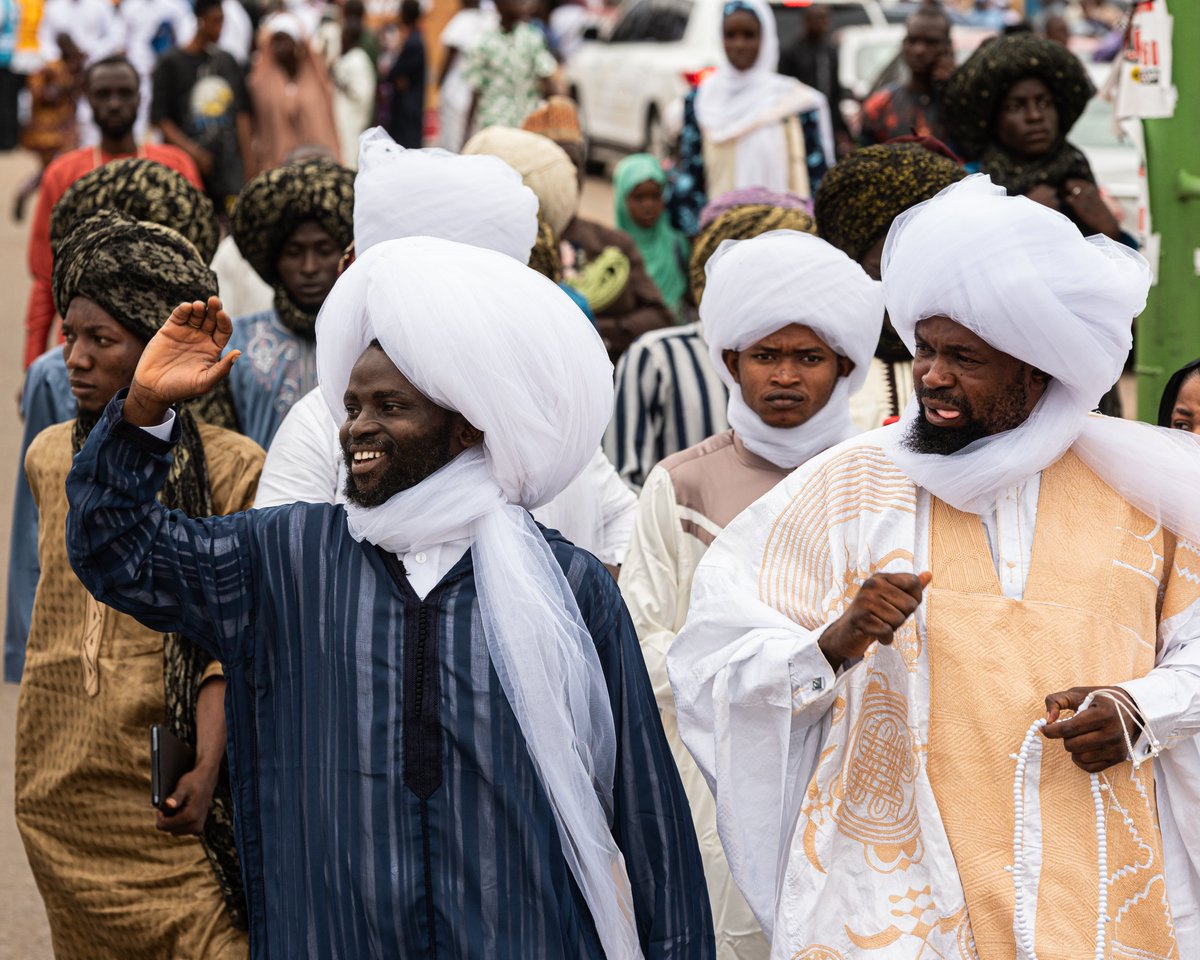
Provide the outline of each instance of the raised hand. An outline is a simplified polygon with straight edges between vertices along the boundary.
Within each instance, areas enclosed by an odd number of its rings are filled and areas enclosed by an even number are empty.
[[[834,670],[838,669],[845,660],[862,656],[872,643],[892,644],[895,633],[916,610],[922,599],[923,591],[932,579],[932,573],[924,572],[919,575],[900,573],[877,573],[868,578],[859,590],[846,613],[827,628],[819,640],[819,646]]]
[[[213,295],[206,303],[202,301],[180,304],[146,346],[138,363],[124,411],[125,418],[136,425],[149,426],[161,423],[168,408],[176,403],[208,392],[227,375],[241,353],[235,349],[222,358],[221,354],[232,335],[232,323],[219,298]]]

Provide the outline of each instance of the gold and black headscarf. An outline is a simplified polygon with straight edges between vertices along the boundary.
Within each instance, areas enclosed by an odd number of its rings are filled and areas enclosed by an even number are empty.
[[[314,158],[285,164],[261,173],[246,184],[239,195],[231,216],[231,230],[241,254],[275,291],[275,306],[282,323],[296,334],[310,338],[314,336],[316,314],[293,302],[282,285],[277,265],[283,247],[296,228],[308,221],[314,221],[333,238],[339,249],[345,249],[353,239],[354,172],[326,158]]]
[[[194,245],[204,263],[212,262],[219,240],[219,225],[212,202],[202,191],[177,172],[160,163],[142,158],[127,158],[109,162],[87,173],[70,187],[55,206],[50,221],[51,250],[56,250],[76,223],[103,209],[119,210],[137,220],[160,224],[178,232]]]
[[[965,170],[956,162],[917,143],[893,143],[864,148],[839,161],[823,178],[815,196],[814,209],[819,236],[858,262],[878,240],[885,236],[894,219],[915,204],[931,198],[951,184],[965,177]]]
[[[53,289],[57,309],[63,317],[76,296],[91,299],[138,339],[148,341],[180,302],[206,299],[217,292],[216,278],[190,240],[159,224],[139,221],[116,211],[104,210],[78,222],[61,243],[55,258]],[[164,695],[167,726],[175,735],[194,745],[196,741],[196,703],[209,656],[179,634],[164,636]],[[212,516],[214,508],[203,446],[195,418],[186,405],[176,413],[181,435],[159,501],[192,517]],[[232,923],[244,929],[247,925],[244,892],[234,839],[231,800],[227,775],[222,773],[201,839],[223,892]],[[72,447],[78,453],[99,416],[80,413],[75,422]]]

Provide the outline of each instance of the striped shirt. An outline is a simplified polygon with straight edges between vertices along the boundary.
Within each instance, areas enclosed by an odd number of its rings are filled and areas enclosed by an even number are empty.
[[[172,445],[126,423],[115,400],[95,427],[68,478],[67,546],[76,572],[92,594],[155,629],[185,632],[223,663],[228,686],[229,753],[239,852],[245,870],[253,960],[364,960],[391,957],[604,960],[595,926],[562,852],[553,812],[487,652],[469,550],[423,600],[413,589],[398,558],[350,537],[343,506],[298,504],[197,521],[164,509],[154,498],[168,467]],[[604,671],[618,741],[611,828],[627,864],[641,946],[646,960],[712,960],[715,950],[703,869],[687,803],[662,727],[636,636],[614,581],[595,558],[551,533],[546,538],[570,585]]]
[[[604,437],[604,449],[623,480],[638,491],[652,468],[665,458],[728,428],[726,416],[728,393],[711,362],[699,321],[691,324],[652,331],[639,338],[622,357],[617,367],[615,412]]]

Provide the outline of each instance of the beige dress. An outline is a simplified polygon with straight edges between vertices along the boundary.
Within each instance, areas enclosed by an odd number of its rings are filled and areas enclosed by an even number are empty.
[[[26,473],[39,513],[39,577],[17,714],[16,815],[26,852],[47,909],[56,956],[73,960],[181,960],[244,958],[248,951],[246,935],[230,926],[219,885],[197,838],[177,838],[157,830],[150,800],[149,726],[164,719],[163,636],[95,601],[73,574],[68,562],[64,532],[67,510],[65,482],[72,460],[73,421],[47,428],[31,443],[26,459]],[[239,435],[200,423],[215,511],[228,514],[251,506],[264,454],[255,443]]]
[[[666,668],[666,655],[687,615],[693,575],[703,555],[726,524],[790,473],[747,451],[730,429],[663,460],[648,476],[640,496],[635,527],[620,575],[620,586],[641,644],[669,743],[687,793],[701,849],[712,908],[719,960],[766,960],[770,945],[733,880],[717,833],[715,801],[698,767],[680,737],[673,695]]]

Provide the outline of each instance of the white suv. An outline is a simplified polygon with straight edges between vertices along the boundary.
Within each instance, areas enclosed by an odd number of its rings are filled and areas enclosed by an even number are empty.
[[[671,107],[721,61],[720,18],[725,0],[626,0],[619,10],[607,39],[587,38],[568,64],[567,73],[573,97],[578,102],[584,131],[591,144],[627,152],[645,150],[662,157],[666,154],[665,120]],[[888,22],[879,0],[778,0],[772,4],[778,28],[781,50],[786,50],[800,35],[805,8],[815,2],[831,7],[833,30],[852,25],[884,26]]]

